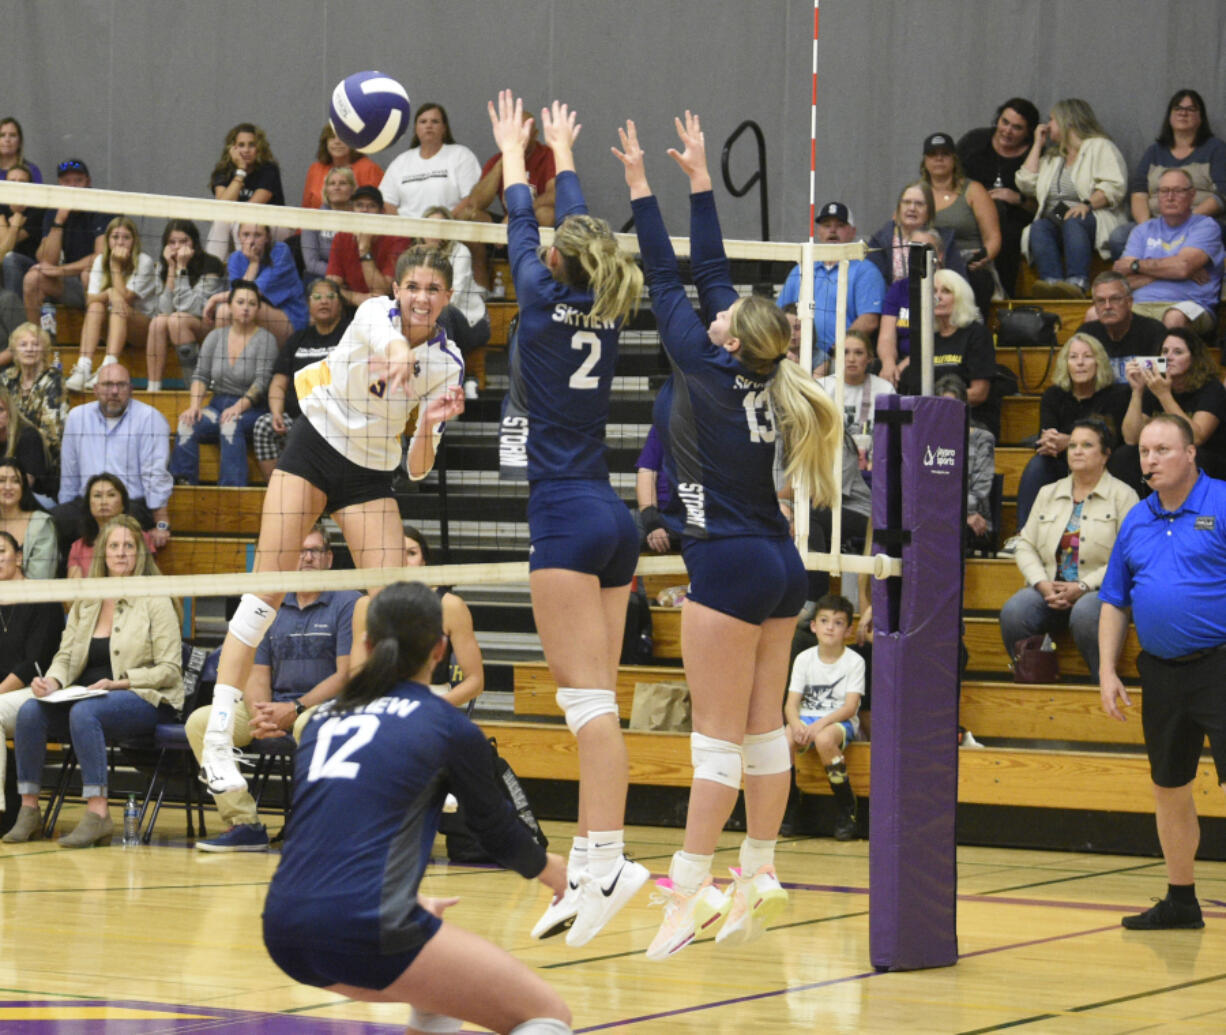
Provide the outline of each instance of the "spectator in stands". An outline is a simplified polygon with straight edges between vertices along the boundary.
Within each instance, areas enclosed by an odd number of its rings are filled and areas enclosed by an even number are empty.
[[[992,396],[991,388],[996,366],[994,345],[977,309],[969,282],[951,270],[941,269],[936,272],[934,279],[934,329],[933,354],[934,379],[951,373],[957,374],[967,386],[968,403],[972,408],[972,417],[981,421],[995,436],[999,433],[999,401]],[[922,377],[918,364],[909,364],[899,377],[898,390],[901,394],[920,395]]]
[[[392,287],[397,259],[413,244],[410,238],[391,235],[340,232],[334,236],[327,271],[328,278],[338,285],[345,303],[353,309],[372,297],[388,295]],[[367,214],[380,214],[385,206],[379,187],[363,186],[354,191],[351,203],[353,212]]]
[[[15,734],[17,715],[22,705],[34,695],[28,686],[34,677],[48,668],[57,650],[64,625],[64,612],[60,603],[52,601],[43,603],[13,603],[0,607],[0,682],[0,772],[6,772],[7,762],[6,740]],[[21,568],[22,551],[19,544],[9,532],[0,531],[0,583],[20,582],[25,578]],[[4,808],[4,796],[0,794],[0,814]]]
[[[24,137],[22,127],[15,117],[9,116],[0,119],[0,171],[7,172],[24,165],[29,170],[32,182],[43,183],[43,178],[39,167],[24,156]]]
[[[936,234],[941,244],[940,251],[950,260],[949,267],[966,278],[967,270],[960,251],[954,245],[954,231],[950,229],[937,230],[932,224],[935,206],[932,190],[927,181],[922,179],[906,185],[900,193],[894,216],[881,227],[868,242],[872,250],[868,257],[881,273],[887,286],[906,279],[909,272],[909,243],[916,233],[926,230]]]
[[[440,324],[447,332],[450,339],[455,342],[464,356],[488,344],[491,332],[488,314],[483,297],[474,280],[473,259],[468,246],[461,242],[439,238],[423,238],[422,243],[435,247],[451,262],[453,274],[452,300],[440,316]],[[449,210],[443,206],[433,206],[424,213],[425,218],[449,220],[453,218]],[[551,148],[540,148],[552,154]]]
[[[1094,681],[1098,682],[1098,593],[1123,517],[1137,502],[1137,492],[1107,472],[1107,460],[1111,455],[1111,433],[1102,422],[1091,416],[1075,423],[1068,447],[1069,475],[1043,487],[1013,553],[1026,584],[1000,608],[1000,633],[1010,657],[1015,657],[1017,641],[1043,633],[1058,633],[1069,628]]]
[[[19,204],[0,204],[0,256],[4,257],[0,268],[3,278],[3,303],[0,307],[0,328],[6,335],[24,319],[24,308],[21,299],[25,275],[37,260],[37,252],[43,236],[43,225],[46,214],[43,209]],[[7,170],[5,180],[12,182],[33,182],[29,166],[18,164]],[[0,352],[0,366],[10,360],[5,352]]]
[[[161,290],[157,300],[157,313],[150,322],[147,344],[148,391],[161,390],[168,343],[175,346],[184,379],[190,381],[199,353],[199,342],[204,336],[203,315],[207,301],[223,287],[226,271],[220,260],[203,250],[198,229],[192,221],[173,219],[167,223],[162,236],[162,249],[157,272]]]
[[[1137,313],[1161,319],[1167,327],[1189,327],[1203,335],[1213,331],[1222,287],[1224,256],[1222,230],[1211,217],[1192,212],[1195,189],[1192,174],[1182,167],[1166,171],[1159,177],[1158,200],[1160,215],[1133,228],[1121,257],[1114,263],[1114,270],[1128,277]]]
[[[787,357],[794,362],[800,363],[800,354],[802,323],[798,314],[798,308],[796,302],[786,304],[782,307],[790,329],[790,342]]]
[[[793,663],[784,712],[789,737],[797,754],[816,747],[833,793],[838,814],[832,834],[837,841],[851,841],[857,837],[857,801],[848,778],[844,756],[847,744],[856,739],[860,730],[859,709],[865,693],[865,662],[861,655],[847,648],[846,638],[852,624],[853,604],[842,596],[824,595],[817,602],[810,628],[817,639],[816,645],[801,652]]]
[[[86,485],[85,494],[87,508],[83,513],[81,525],[81,537],[73,542],[68,550],[67,578],[82,578],[88,575],[92,562],[95,544],[100,531],[113,519],[129,512],[129,499],[127,490],[122,481],[114,475],[104,472],[91,476]],[[153,532],[143,530],[142,535],[150,554],[155,554],[157,549]]]
[[[969,131],[958,141],[957,152],[967,177],[983,185],[996,207],[1002,243],[994,264],[1006,296],[1014,293],[1020,259],[1022,234],[1034,215],[1034,202],[1022,193],[1016,182],[1016,175],[1030,149],[1040,117],[1037,107],[1028,99],[1016,97],[1005,101],[996,111],[993,125]]]
[[[131,398],[130,373],[119,363],[100,369],[94,391],[98,402],[72,407],[66,420],[61,456],[60,504],[52,512],[61,546],[66,547],[77,535],[86,505],[83,495],[89,477],[108,470],[120,479],[128,491],[132,514],[144,529],[152,529],[157,548],[161,550],[172,537],[167,506],[173,482],[167,467],[170,431],[167,421],[155,408]]]
[[[1161,214],[1158,193],[1158,180],[1165,171],[1172,168],[1183,168],[1190,174],[1196,192],[1192,202],[1192,212],[1220,220],[1226,210],[1226,143],[1212,134],[1203,98],[1196,90],[1182,88],[1171,97],[1160,132],[1138,162],[1128,183],[1131,220],[1113,231],[1109,243],[1110,257],[1114,261],[1122,255],[1130,233],[1135,226]]]
[[[553,226],[555,217],[555,183],[556,171],[552,149],[541,145],[538,139],[536,121],[532,120],[529,138],[525,146],[525,166],[538,224],[542,226]],[[456,220],[489,222],[502,220],[490,214],[490,210],[496,200],[503,205],[502,158],[500,153],[495,153],[482,167],[481,178],[469,194],[453,207],[452,214]],[[478,284],[487,289],[490,284],[485,243],[476,242],[468,246],[472,254],[473,277]],[[526,122],[533,117],[526,111],[523,116]]]
[[[17,458],[21,463],[25,472],[27,486],[33,490],[36,498],[36,506],[52,505],[58,488],[58,473],[45,440],[38,428],[24,416],[12,394],[0,388],[0,455]]]
[[[1043,633],[1056,633],[1069,628],[1095,682],[1099,672],[1098,622],[1100,606],[1098,596],[1111,551],[1125,515],[1138,501],[1136,492],[1106,471],[1112,440],[1110,431],[1100,420],[1089,418],[1075,421],[1068,443],[1069,475],[1042,488],[1016,546],[1014,558],[1027,584],[1005,603],[1000,614],[1000,628],[1006,650],[1014,657],[1018,640]]]
[[[92,358],[106,325],[106,352],[103,365],[118,363],[125,344],[145,347],[151,317],[156,313],[158,288],[154,258],[142,251],[140,236],[134,221],[120,215],[111,220],[106,229],[104,252],[93,261],[86,293],[86,310],[80,338],[80,353],[76,367],[65,383],[68,390],[81,392],[92,386]]]
[[[308,290],[308,305],[310,321],[307,327],[293,334],[278,352],[268,390],[268,412],[259,417],[252,428],[252,443],[257,462],[266,479],[270,478],[285,443],[289,429],[300,414],[294,378],[299,370],[326,357],[337,344],[349,322],[340,299],[340,289],[330,280],[321,277],[310,284]]]
[[[1157,355],[1165,334],[1165,328],[1159,320],[1134,312],[1132,294],[1127,277],[1111,269],[1100,274],[1094,279],[1091,289],[1093,308],[1097,318],[1083,323],[1077,330],[1096,338],[1111,359],[1115,378],[1118,383],[1126,383],[1124,367],[1127,357]]]
[[[1128,387],[1115,383],[1112,366],[1100,340],[1084,331],[1077,331],[1063,346],[1056,357],[1051,384],[1041,396],[1039,411],[1039,432],[1034,455],[1028,462],[1019,482],[1017,497],[1017,528],[1024,528],[1035,499],[1042,487],[1063,477],[1068,473],[1067,450],[1071,432],[1076,421],[1093,417],[1102,421],[1110,431],[1113,441],[1118,441],[1129,399]]]
[[[7,531],[21,547],[23,572],[28,579],[55,578],[59,558],[55,527],[49,515],[38,509],[22,462],[14,455],[0,456],[0,531]]]
[[[1212,477],[1226,477],[1226,390],[1221,383],[1219,366],[1200,337],[1188,328],[1168,328],[1159,354],[1167,362],[1164,373],[1155,360],[1143,358],[1130,361],[1125,368],[1132,394],[1122,424],[1122,436],[1126,446],[1118,450],[1111,467],[1112,473],[1132,486],[1139,494],[1142,490],[1141,467],[1137,444],[1148,417],[1163,412],[1187,419],[1193,430],[1197,463]]]
[[[335,231],[303,229],[300,237],[304,277],[309,280],[326,274]],[[329,171],[322,184],[325,197],[323,203],[312,206],[323,210],[348,211],[352,209],[351,200],[357,185],[352,169],[347,166],[339,166]]]
[[[982,547],[991,540],[994,524],[991,502],[991,494],[995,471],[995,438],[989,430],[972,417],[969,428],[967,462],[966,467],[967,501],[966,543],[968,550]],[[956,375],[945,375],[934,383],[934,393],[939,397],[954,398],[965,404],[967,400],[966,384]]]
[[[301,203],[304,208],[321,208],[326,200],[326,179],[333,170],[345,168],[351,171],[354,188],[361,186],[378,186],[384,174],[382,168],[370,158],[355,151],[338,138],[330,123],[325,123],[320,134],[315,160],[309,167],[306,175]]]
[[[640,551],[647,550],[661,554],[679,551],[681,546],[680,521],[666,518],[675,493],[664,464],[663,448],[654,423],[649,429],[643,448],[635,463],[637,514],[641,537]]]
[[[867,260],[854,260],[849,263],[845,330],[855,329],[871,337],[878,329],[886,282],[875,266]],[[824,376],[828,371],[828,364],[835,343],[838,262],[814,262],[814,334],[812,358],[814,376]],[[855,226],[851,211],[843,202],[832,201],[823,205],[817,216],[817,240],[823,243],[851,243],[855,238]],[[801,270],[798,264],[789,273],[777,299],[780,307],[799,301]]]
[[[896,387],[902,373],[910,365],[910,328],[911,288],[909,276],[891,283],[886,291],[882,307],[881,320],[877,343],[877,353],[881,361],[881,378]],[[940,232],[932,228],[915,230],[910,233],[907,244],[929,245],[935,252],[935,269],[943,268],[945,255],[945,243]],[[956,247],[953,254],[958,255]]]
[[[285,201],[279,169],[264,130],[248,121],[235,126],[227,133],[219,159],[210,175],[209,187],[218,200],[245,202],[283,206]],[[235,225],[229,221],[219,220],[212,223],[206,247],[208,252],[224,262],[235,246],[241,247],[241,242],[235,239]],[[275,238],[281,242],[291,231],[279,227]]]
[[[938,230],[954,230],[954,244],[967,266],[966,279],[972,286],[975,303],[982,313],[987,311],[998,284],[993,261],[1001,249],[1001,234],[996,208],[983,185],[965,175],[951,137],[944,133],[934,133],[925,138],[919,176],[931,187],[935,206],[932,223]]]
[[[258,649],[251,674],[235,712],[234,747],[245,748],[253,739],[284,736],[296,728],[296,721],[312,708],[335,696],[348,678],[353,640],[353,609],[361,594],[354,591],[312,591],[289,593]],[[196,841],[196,850],[213,853],[268,851],[270,840],[265,826],[259,820],[256,802],[247,789],[213,794],[220,818],[229,829],[214,838]],[[297,571],[326,571],[332,567],[333,555],[321,525],[316,525],[303,539],[297,562]],[[210,705],[194,709],[186,724],[187,739],[197,760],[202,757],[204,737],[212,710]]]
[[[872,435],[876,398],[895,393],[892,383],[868,371],[873,358],[873,349],[867,335],[857,331],[850,331],[845,334],[842,379],[844,387],[843,401],[845,428],[853,437]],[[834,400],[838,375],[829,375],[818,380],[819,386]]]
[[[1023,235],[1023,248],[1028,251],[1040,278],[1032,290],[1036,298],[1086,298],[1094,249],[1106,259],[1109,234],[1126,219],[1122,205],[1128,173],[1121,152],[1100,125],[1089,103],[1072,97],[1054,104],[1048,122],[1037,126],[1032,147],[1017,175],[1019,188],[1037,201],[1037,216]]]
[[[254,282],[260,296],[260,304],[255,318],[257,324],[271,332],[279,345],[284,343],[292,332],[306,326],[307,310],[302,285],[290,248],[283,242],[273,242],[268,226],[242,224],[239,229],[239,249],[230,256],[226,267],[231,286],[240,281]],[[204,317],[206,326],[224,327],[231,318],[228,303],[229,293],[222,291],[210,297],[205,306]]]
[[[39,430],[45,442],[53,469],[58,469],[64,426],[68,410],[61,371],[51,366],[51,340],[49,334],[35,323],[26,323],[17,327],[9,339],[14,362],[0,374],[0,388],[13,396],[22,415]]]
[[[229,324],[211,331],[202,345],[199,361],[193,375],[188,408],[179,417],[176,443],[170,459],[169,472],[179,481],[194,485],[199,483],[199,443],[220,441],[219,486],[244,486],[248,484],[247,441],[258,418],[268,411],[266,401],[278,349],[274,336],[255,322],[261,305],[260,293],[252,281],[234,280],[228,296]],[[207,406],[202,405],[206,389],[213,393]]]
[[[431,205],[442,205],[453,208],[469,195],[481,177],[480,164],[471,150],[455,142],[445,109],[436,102],[427,102],[418,108],[409,148],[391,161],[379,186],[387,213],[419,218]]]
[[[48,738],[68,739],[75,750],[81,771],[86,808],[82,821],[58,842],[64,848],[83,848],[110,841],[113,834],[107,799],[108,758],[107,740],[147,737],[159,721],[166,721],[183,702],[181,612],[178,603],[166,595],[77,601],[70,610],[60,646],[46,674],[30,681],[34,697],[23,704],[18,714],[15,741],[21,810],[5,841],[20,842],[39,838],[41,825],[38,800]],[[106,526],[90,570],[90,578],[160,575],[160,571],[145,548],[136,519],[121,515]],[[41,699],[69,684],[104,690],[104,694],[56,704]]]
[[[484,688],[484,666],[482,653],[476,638],[470,609],[460,596],[445,587],[436,587],[442,606],[443,631],[450,648],[448,654],[436,668],[429,683],[431,690],[457,707],[465,707],[482,693]],[[427,566],[431,563],[431,550],[428,542],[419,530],[412,526],[405,526],[406,567]],[[360,626],[365,632],[365,616],[369,601],[369,597],[355,605],[355,630]]]
[[[36,252],[37,261],[23,277],[23,295],[27,321],[39,323],[42,304],[46,300],[75,309],[85,309],[85,283],[82,277],[91,269],[95,256],[103,253],[108,218],[105,214],[66,209],[45,210],[41,241]],[[58,185],[86,189],[92,185],[88,169],[81,159],[70,158],[58,163]]]

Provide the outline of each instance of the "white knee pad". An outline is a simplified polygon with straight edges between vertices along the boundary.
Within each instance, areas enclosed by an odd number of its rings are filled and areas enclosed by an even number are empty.
[[[524,1022],[511,1030],[509,1035],[572,1035],[573,1029],[567,1024],[555,1018],[535,1018]]]
[[[735,743],[718,740],[694,731],[691,735],[691,756],[695,779],[703,779],[721,784],[739,790],[741,782],[742,760],[742,748]]]
[[[276,616],[277,609],[270,605],[254,594],[246,593],[241,596],[240,603],[228,626],[229,632],[246,645],[253,648],[259,645]]]
[[[785,728],[781,726],[775,730],[760,734],[748,735],[744,739],[743,752],[744,767],[746,775],[758,776],[775,774],[789,771],[792,767],[791,753]]]
[[[460,1031],[463,1023],[460,1019],[441,1014],[431,1013],[412,1006],[409,1021],[409,1027],[425,1032],[436,1033],[452,1033]]]
[[[560,687],[556,693],[555,700],[564,713],[567,726],[573,734],[577,734],[581,728],[593,719],[605,714],[618,715],[615,693],[611,690]]]

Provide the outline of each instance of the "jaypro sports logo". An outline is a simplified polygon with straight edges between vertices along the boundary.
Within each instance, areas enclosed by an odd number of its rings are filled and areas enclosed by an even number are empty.
[[[935,474],[946,475],[950,473],[956,462],[957,450],[950,447],[934,447],[930,444],[925,447],[923,465]]]

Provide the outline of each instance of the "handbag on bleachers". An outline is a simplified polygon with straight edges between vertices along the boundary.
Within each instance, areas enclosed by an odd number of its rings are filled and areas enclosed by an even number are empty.
[[[1017,351],[1019,384],[1022,392],[1035,392],[1044,384],[1050,374],[1058,347],[1057,332],[1061,325],[1061,319],[1058,314],[1048,312],[1034,306],[1019,306],[998,311],[997,349],[1013,348]],[[1032,387],[1027,385],[1021,348],[1048,348],[1048,354],[1043,374]]]
[[[1059,682],[1059,670],[1058,657],[1049,635],[1039,634],[1015,641],[1014,647],[1014,659],[1011,664],[1014,682],[1021,684],[1046,684]]]

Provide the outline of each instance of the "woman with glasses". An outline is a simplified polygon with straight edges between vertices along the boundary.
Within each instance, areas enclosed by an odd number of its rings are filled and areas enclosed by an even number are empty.
[[[1195,89],[1182,88],[1171,97],[1158,135],[1145,151],[1128,181],[1130,219],[1112,232],[1108,244],[1111,260],[1116,260],[1123,254],[1129,234],[1135,226],[1160,214],[1158,204],[1158,180],[1165,171],[1179,167],[1189,173],[1195,193],[1192,212],[1220,219],[1226,211],[1226,143],[1212,133],[1203,98]]]

